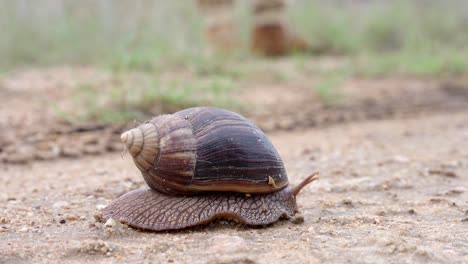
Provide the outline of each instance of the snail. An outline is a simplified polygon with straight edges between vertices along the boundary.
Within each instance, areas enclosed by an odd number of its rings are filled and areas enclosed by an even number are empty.
[[[217,218],[235,220],[246,225],[268,225],[282,218],[289,218],[298,212],[296,197],[303,187],[317,179],[316,173],[308,177],[298,185],[292,188],[288,186],[288,178],[281,158],[273,145],[264,133],[256,126],[239,114],[227,110],[211,107],[196,107],[177,112],[171,115],[160,115],[122,134],[121,139],[150,189],[138,189],[125,194],[115,200],[103,210],[104,219],[111,218],[136,228],[157,231],[179,229],[207,223]]]

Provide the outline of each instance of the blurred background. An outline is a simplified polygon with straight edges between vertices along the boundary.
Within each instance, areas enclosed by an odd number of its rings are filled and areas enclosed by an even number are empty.
[[[2,0],[0,4],[0,23],[3,33],[0,49],[2,69],[23,66],[38,66],[56,64],[98,64],[120,69],[141,70],[156,69],[163,62],[174,60],[190,64],[203,54],[203,14],[197,10],[197,2],[189,0],[173,2],[159,1],[113,1],[109,0],[89,1],[40,0],[32,2],[25,0],[12,1]],[[308,0],[287,1],[287,22],[309,42],[312,47],[320,48],[321,52],[353,57],[367,55],[373,60],[368,63],[386,64],[388,70],[412,73],[462,72],[466,60],[468,33],[468,2],[461,0],[437,1],[426,0],[398,1],[372,0],[338,0],[330,1]],[[248,0],[236,0],[233,6],[234,19],[241,35],[241,41],[237,52],[245,56],[252,19]],[[395,62],[398,57],[401,65]],[[411,64],[423,64],[418,67]]]
[[[426,110],[453,109],[467,103],[459,97],[466,94],[466,75],[468,68],[468,2],[461,0],[437,1],[333,0],[259,1],[265,4],[252,7],[252,1],[210,1],[219,7],[210,8],[209,0],[159,1],[67,0],[0,0],[0,26],[2,33],[0,40],[0,92],[5,101],[1,109],[2,126],[12,127],[10,136],[3,136],[4,145],[16,146],[18,142],[42,142],[44,138],[30,131],[22,136],[19,128],[36,131],[38,121],[42,124],[41,129],[59,135],[69,132],[56,126],[80,127],[84,124],[94,124],[85,130],[99,130],[103,127],[141,122],[154,115],[173,112],[186,107],[205,105],[222,107],[241,112],[267,131],[307,127],[359,119],[378,118]],[[270,8],[283,28],[285,36],[270,32],[265,36],[255,31],[271,16],[259,14]],[[292,43],[280,47],[282,51],[271,54],[262,45],[284,43]]]

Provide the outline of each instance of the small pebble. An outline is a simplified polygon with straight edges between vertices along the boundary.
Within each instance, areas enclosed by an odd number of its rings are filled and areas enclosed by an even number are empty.
[[[66,214],[65,219],[69,221],[74,221],[78,219],[79,218],[75,215],[67,215]]]
[[[454,171],[441,169],[430,169],[428,172],[429,174],[433,174],[447,177],[452,178],[458,177],[457,176],[457,175]]]
[[[210,246],[209,246],[207,251],[213,253],[224,254],[228,253],[241,252],[245,251],[249,248],[248,247],[246,240],[241,237],[237,236],[221,235],[215,235],[209,239]]]
[[[66,222],[66,220],[64,219],[62,219],[58,222],[61,224],[65,224]]]
[[[351,206],[349,207],[353,206],[353,203],[351,199],[350,198],[346,198],[342,200],[342,204],[347,206]]]
[[[302,214],[298,214],[294,216],[293,216],[290,221],[294,224],[300,224],[304,223],[304,216]]]
[[[95,220],[95,221],[100,223],[104,222],[104,218],[101,211],[96,211],[93,216]]]
[[[70,209],[70,204],[66,201],[59,201],[55,202],[52,206],[54,208]]]
[[[113,227],[117,225],[117,223],[114,219],[110,218],[105,222],[105,227]]]
[[[85,241],[80,244],[79,249],[80,252],[91,254],[100,253],[109,256],[111,252],[115,251],[115,247],[109,243],[101,240],[97,240],[95,241]]]
[[[410,159],[408,157],[400,155],[396,155],[392,158],[393,160],[394,161],[400,163],[406,163],[410,162]]]

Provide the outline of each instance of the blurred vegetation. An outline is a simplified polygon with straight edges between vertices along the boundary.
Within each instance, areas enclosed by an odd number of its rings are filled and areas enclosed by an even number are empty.
[[[0,42],[0,72],[21,67],[34,67],[69,64],[75,65],[90,64],[112,71],[115,76],[138,73],[146,76],[130,83],[118,80],[102,101],[111,101],[112,113],[107,113],[94,97],[100,90],[92,87],[79,87],[77,98],[86,104],[89,111],[80,118],[96,118],[111,121],[132,118],[151,111],[155,101],[168,106],[184,107],[201,104],[235,107],[241,107],[240,103],[233,101],[228,94],[243,82],[256,78],[264,72],[268,72],[273,81],[288,82],[289,75],[270,60],[253,56],[247,52],[250,18],[247,0],[237,1],[235,14],[242,36],[243,44],[235,54],[219,56],[208,56],[204,51],[202,25],[202,19],[196,10],[195,1],[150,1],[38,0],[33,2],[26,0],[0,0],[0,27],[2,31]],[[315,52],[311,54],[296,54],[291,58],[296,70],[308,77],[311,73],[319,79],[314,88],[326,103],[334,103],[339,96],[335,89],[348,78],[356,75],[374,77],[393,75],[442,76],[467,73],[468,69],[468,2],[461,0],[438,1],[434,0],[394,1],[374,0],[370,1],[352,0],[296,0],[287,11],[288,22],[311,43]],[[161,81],[162,74],[169,71],[186,72],[190,77],[177,81]],[[315,65],[323,57],[333,57],[338,62],[332,68]]]
[[[96,120],[108,123],[121,123],[130,120],[142,120],[157,113],[164,113],[173,112],[185,108],[193,107],[199,105],[207,105],[237,109],[242,107],[230,99],[229,93],[234,87],[233,82],[229,79],[221,77],[216,77],[208,79],[160,81],[152,76],[140,76],[136,78],[123,78],[115,77],[110,87],[103,87],[97,86],[91,83],[79,85],[74,93],[74,109],[80,109],[72,112],[66,112],[57,107],[54,109],[57,114],[64,119],[70,121],[79,121]]]
[[[0,66],[5,69],[20,66],[63,64],[89,64],[106,65],[118,70],[159,70],[169,63],[190,65],[194,67],[204,67],[209,59],[214,60],[219,58],[206,58],[203,52],[202,21],[193,1],[100,1],[40,0],[32,2],[25,0],[0,0],[0,25],[3,30],[0,42]],[[468,3],[462,0],[454,1],[405,1],[401,0],[391,1],[340,1],[296,0],[288,10],[288,20],[293,27],[309,40],[320,55],[350,56],[357,59],[357,73],[376,75],[387,73],[420,74],[458,73],[466,70],[468,62]],[[246,1],[238,1],[237,14],[244,42],[248,41],[249,13]],[[232,57],[246,59],[247,55],[245,43],[244,50]],[[199,69],[203,72],[211,69]],[[217,67],[211,67],[216,72]]]
[[[298,30],[305,35],[315,48],[323,52],[346,56],[353,58],[352,68],[355,74],[378,76],[395,74],[418,75],[458,74],[467,72],[468,65],[468,3],[464,1],[406,1],[399,0],[395,1],[301,1],[296,9],[290,11],[289,16]],[[360,9],[353,5],[359,2],[366,2]]]

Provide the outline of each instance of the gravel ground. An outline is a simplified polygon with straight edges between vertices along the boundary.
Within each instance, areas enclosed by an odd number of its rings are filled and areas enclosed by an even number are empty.
[[[338,124],[329,127],[269,133],[285,162],[291,183],[295,184],[315,170],[321,171],[320,180],[303,190],[298,198],[301,216],[291,221],[281,221],[265,228],[252,228],[225,221],[217,221],[208,225],[180,231],[155,233],[139,231],[116,223],[99,223],[99,209],[127,191],[145,186],[142,178],[128,155],[109,153],[104,155],[33,162],[23,165],[3,163],[0,168],[0,263],[32,262],[37,263],[69,262],[84,263],[144,262],[149,263],[309,263],[335,262],[384,263],[468,263],[468,112],[421,115],[417,117]]]

